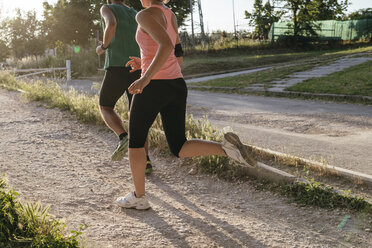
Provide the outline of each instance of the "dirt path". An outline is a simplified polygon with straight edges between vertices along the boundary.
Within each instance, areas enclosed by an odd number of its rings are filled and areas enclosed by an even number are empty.
[[[254,182],[229,183],[208,175],[189,175],[190,166],[182,165],[180,160],[154,157],[155,171],[147,180],[148,193],[153,208],[149,211],[123,210],[114,205],[114,199],[132,189],[132,185],[127,160],[119,163],[110,161],[109,156],[116,143],[115,136],[99,127],[80,124],[68,114],[54,109],[47,109],[37,103],[25,103],[19,93],[0,90],[0,172],[5,173],[11,186],[20,193],[20,198],[24,200],[38,201],[51,205],[51,213],[68,221],[70,228],[76,229],[81,223],[89,226],[84,235],[93,247],[280,247],[372,247],[371,232],[372,219],[342,210],[326,210],[308,207],[300,207],[275,194],[254,190]],[[336,228],[346,215],[351,215],[350,219],[341,231]]]

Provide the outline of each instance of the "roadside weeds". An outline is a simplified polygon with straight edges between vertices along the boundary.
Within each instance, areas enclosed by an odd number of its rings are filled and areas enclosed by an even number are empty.
[[[66,93],[57,85],[51,82],[44,83],[40,81],[24,83],[26,82],[16,80],[8,74],[0,74],[0,85],[10,90],[15,90],[19,89],[24,91],[24,95],[30,100],[35,101],[40,101],[46,103],[48,107],[55,107],[64,110],[70,111],[80,120],[86,123],[103,124],[98,110],[97,97],[88,97],[73,91]],[[310,183],[296,182],[288,182],[282,186],[278,186],[285,195],[290,196],[297,202],[301,202],[306,205],[313,205],[321,207],[330,206],[333,208],[339,207],[354,210],[371,212],[370,204],[362,198],[338,192],[327,186],[310,179]],[[191,159],[192,163],[196,163],[198,168],[205,172],[214,174],[227,180],[243,180],[252,176],[252,174],[249,170],[234,163],[223,157],[214,156]],[[222,137],[222,132],[214,129],[206,118],[203,120],[196,120],[189,114],[186,122],[187,138],[195,138],[221,141]],[[160,119],[158,116],[150,132],[151,144],[155,146],[159,154],[168,154],[166,141],[163,133]],[[126,103],[122,98],[118,104],[117,110],[126,123],[128,119]],[[294,164],[298,165],[298,161],[296,162],[289,158],[282,158],[279,162],[287,165]],[[318,169],[325,174],[332,173],[327,171],[323,168]],[[268,155],[258,154],[259,160]],[[276,188],[275,184],[270,184],[272,189]],[[324,200],[331,200],[328,203]]]

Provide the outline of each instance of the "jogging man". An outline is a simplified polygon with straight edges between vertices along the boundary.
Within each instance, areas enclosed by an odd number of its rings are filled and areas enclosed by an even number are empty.
[[[131,69],[125,66],[132,56],[139,57],[140,51],[137,43],[135,40],[135,36],[137,28],[137,23],[135,19],[136,13],[138,12],[124,4],[123,0],[107,0],[107,5],[103,5],[100,11],[103,21],[103,26],[104,30],[103,37],[103,41],[96,49],[96,53],[100,55],[106,52],[105,64],[104,69],[106,70],[100,93],[99,102],[101,115],[106,124],[119,138],[119,143],[111,158],[114,161],[119,161],[123,159],[128,149],[128,134],[124,127],[121,119],[118,114],[113,110],[119,98],[126,92],[130,108],[132,99],[132,95],[128,93],[128,87],[142,75],[140,71],[131,72]],[[148,154],[148,142],[146,142],[146,152],[147,158],[146,175],[152,172],[152,166]]]

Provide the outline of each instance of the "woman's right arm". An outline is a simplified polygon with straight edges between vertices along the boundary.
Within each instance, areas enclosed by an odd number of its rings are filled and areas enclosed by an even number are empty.
[[[165,28],[155,19],[153,15],[156,15],[156,12],[149,12],[150,8],[142,11],[137,14],[136,19],[141,29],[151,36],[158,45],[158,49],[155,56],[152,61],[152,62],[143,76],[139,79],[132,83],[128,89],[129,93],[134,94],[140,94],[145,87],[149,84],[152,78],[162,67],[168,59],[171,53],[174,49],[173,44]]]
[[[151,64],[147,70],[144,76],[151,79],[162,67],[169,57],[174,48],[171,40],[167,32],[165,27],[158,22],[153,16],[156,13],[150,12],[145,10],[138,13],[136,19],[141,29],[142,29],[153,38],[153,39],[158,45],[158,49],[156,54]]]

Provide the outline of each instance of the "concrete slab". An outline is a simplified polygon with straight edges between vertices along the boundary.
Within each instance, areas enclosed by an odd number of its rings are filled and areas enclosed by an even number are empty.
[[[280,87],[289,87],[302,82],[308,79],[313,78],[318,78],[323,77],[336,72],[341,71],[350,67],[364,63],[368,61],[372,61],[372,57],[361,57],[357,58],[345,58],[341,59],[330,65],[322,66],[313,69],[308,71],[294,73],[287,79],[272,81],[271,83],[275,85],[274,87],[268,89],[268,91],[273,92],[281,92],[284,90]]]
[[[288,157],[295,159],[295,160],[303,162],[315,167],[321,167],[327,169],[327,170],[335,172],[341,176],[350,180],[358,180],[362,182],[367,185],[372,186],[372,175],[367,174],[354,171],[326,164],[324,164],[306,159],[301,158],[283,153],[270,150],[271,149],[266,149],[258,147],[252,147],[255,149],[268,154],[273,155],[277,157],[290,158]],[[280,174],[280,172],[271,170],[270,173],[275,174],[273,173],[278,173],[278,176],[283,178],[280,180],[291,180],[293,179],[284,174]]]
[[[285,88],[286,87],[272,87],[274,88],[269,88],[268,91],[273,92],[283,92]]]
[[[264,91],[264,88],[263,87],[259,87],[249,86],[251,87],[247,87],[243,88],[243,90],[248,91]]]
[[[220,78],[231,77],[235,76],[240,75],[248,74],[265,70],[271,69],[273,67],[261,67],[263,68],[259,68],[248,70],[243,71],[228,73],[219,75],[215,75],[203,77],[190,79],[185,80],[187,84],[188,83],[191,83],[207,81]]]

